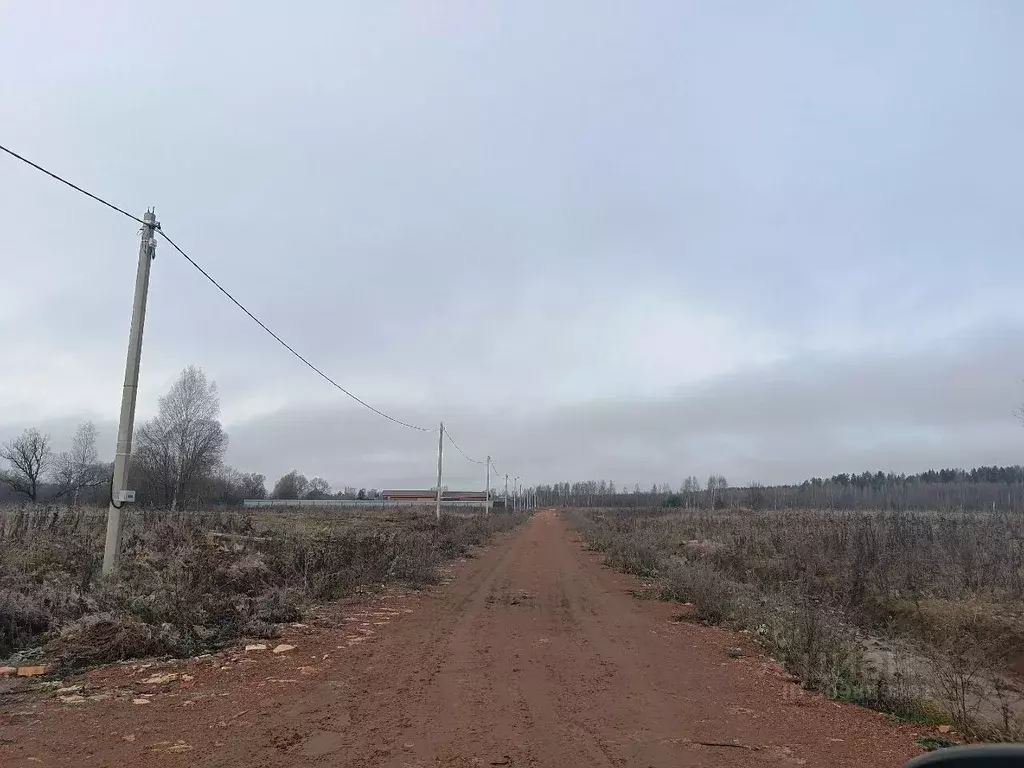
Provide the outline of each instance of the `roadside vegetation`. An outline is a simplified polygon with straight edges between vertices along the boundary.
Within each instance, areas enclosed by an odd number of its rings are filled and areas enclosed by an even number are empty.
[[[440,564],[490,540],[497,532],[520,524],[526,516],[497,511],[486,516],[461,509],[435,522],[433,515],[412,509],[262,508],[250,512],[240,508],[243,500],[268,497],[264,475],[241,472],[223,463],[228,437],[221,423],[217,386],[199,367],[188,366],[159,401],[157,415],[136,427],[128,486],[137,492],[123,534],[121,565],[115,578],[100,578],[107,503],[111,488],[111,465],[100,460],[95,425],[80,424],[66,451],[56,453],[49,436],[32,427],[0,445],[0,666],[37,660],[70,668],[147,655],[195,655],[243,638],[271,638],[280,623],[297,621],[310,606],[344,597],[361,588],[397,583],[419,586],[436,581]],[[279,479],[272,490],[274,499],[369,500],[379,497],[378,491],[346,487],[335,493],[322,477],[309,479],[294,469]]]
[[[196,511],[225,506],[240,506],[245,499],[373,500],[381,497],[379,490],[345,486],[335,491],[321,476],[309,478],[295,469],[284,474],[268,493],[265,475],[241,471],[226,464],[223,459],[230,439],[219,418],[220,402],[216,384],[197,366],[187,366],[161,399],[156,417],[140,423],[135,432],[129,481],[139,507]],[[113,464],[100,459],[98,429],[90,421],[79,425],[66,451],[56,452],[54,437],[32,426],[0,445],[0,505],[19,503],[97,506],[106,504],[109,495]]]
[[[397,583],[418,587],[436,581],[441,562],[468,554],[471,547],[486,543],[497,533],[522,523],[523,513],[451,514],[436,524],[432,517],[415,510],[360,511],[349,509],[307,517],[302,511],[208,512],[135,511],[128,517],[120,570],[115,578],[103,579],[100,572],[105,524],[105,512],[93,509],[28,505],[0,509],[0,658],[21,662],[40,658],[67,669],[139,656],[200,654],[241,638],[274,637],[278,623],[297,621],[310,606],[344,597],[361,588]]]
[[[565,513],[593,549],[605,553],[610,566],[649,579],[662,598],[691,604],[690,618],[746,631],[805,685],[834,698],[854,701],[907,719],[952,723],[957,732],[972,738],[1007,740],[1024,738],[1024,700],[1018,677],[1024,657],[1024,517],[1000,512],[889,512],[651,508],[647,509],[570,510]]]

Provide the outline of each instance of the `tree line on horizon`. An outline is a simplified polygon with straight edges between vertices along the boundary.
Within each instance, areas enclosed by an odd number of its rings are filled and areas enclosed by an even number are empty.
[[[840,473],[827,478],[814,477],[797,484],[732,486],[723,475],[711,474],[705,482],[691,474],[675,489],[666,482],[643,491],[639,484],[619,489],[613,481],[593,480],[539,485],[529,489],[540,506],[650,506],[771,509],[807,508],[920,510],[981,509],[1024,511],[1024,466],[1014,465],[931,470],[913,474],[882,472]],[[220,421],[220,403],[216,385],[198,366],[188,366],[160,400],[157,415],[136,428],[128,480],[139,505],[175,509],[215,505],[236,506],[246,499],[379,499],[379,490],[346,486],[337,492],[321,477],[308,478],[295,469],[283,475],[268,494],[265,475],[237,470],[223,463],[229,438]],[[112,463],[99,460],[93,423],[80,424],[67,451],[54,453],[49,436],[32,427],[0,446],[0,500],[101,505],[108,501]]]
[[[375,489],[357,489],[348,485],[335,493],[328,482],[319,476],[309,479],[294,469],[281,477],[268,495],[265,475],[237,470],[223,462],[229,439],[220,420],[220,403],[216,385],[199,367],[186,367],[167,393],[159,399],[157,416],[140,424],[135,430],[129,475],[129,488],[136,491],[136,505],[173,509],[192,509],[211,505],[238,506],[245,499],[376,499],[381,493]],[[33,427],[0,446],[0,502],[19,501],[101,506],[108,503],[113,462],[99,460],[96,426],[90,421],[79,425],[68,451],[55,453],[50,436]]]
[[[1024,469],[1021,465],[977,467],[969,470],[952,468],[911,473],[876,472],[842,473],[825,478],[814,477],[797,484],[767,485],[755,482],[745,486],[730,485],[724,476],[712,474],[705,483],[695,476],[688,476],[676,489],[665,483],[644,489],[637,483],[630,489],[618,488],[613,481],[598,480],[556,483],[536,487],[538,505],[550,506],[589,507],[647,507],[662,506],[688,508],[813,509],[855,510],[872,509],[905,510],[996,510],[1024,512]]]
[[[178,509],[214,504],[233,505],[245,498],[266,496],[265,479],[262,474],[242,472],[224,464],[223,458],[229,440],[219,419],[220,407],[216,384],[197,366],[186,367],[167,393],[159,399],[157,416],[136,426],[129,472],[129,488],[135,490],[137,505]],[[69,452],[54,454],[50,436],[32,427],[0,447],[0,501],[16,501],[100,505],[109,501],[113,463],[98,460],[95,426],[90,421],[79,426]]]

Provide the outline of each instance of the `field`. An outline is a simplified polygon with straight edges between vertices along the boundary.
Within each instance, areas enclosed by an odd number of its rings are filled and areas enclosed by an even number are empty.
[[[612,567],[646,578],[658,596],[690,605],[688,619],[734,627],[750,633],[809,688],[915,720],[952,722],[960,732],[988,739],[1021,739],[1022,696],[1019,676],[1024,642],[1024,520],[1012,514],[715,510],[572,510],[564,513],[593,549],[604,553]]]
[[[240,638],[275,637],[279,623],[298,621],[309,606],[343,597],[357,590],[394,582],[420,586],[437,581],[439,565],[523,521],[524,517],[500,512],[485,516],[468,510],[444,516],[439,527],[424,510],[257,510],[250,512],[193,512],[137,511],[130,515],[124,533],[123,559],[117,577],[103,580],[100,573],[105,522],[104,511],[50,507],[25,507],[0,510],[0,659],[22,664],[41,659],[64,670],[139,656],[163,655],[188,656],[215,649]]]

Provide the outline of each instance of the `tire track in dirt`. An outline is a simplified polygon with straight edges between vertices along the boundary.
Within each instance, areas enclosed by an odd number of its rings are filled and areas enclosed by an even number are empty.
[[[87,764],[101,766],[325,766],[411,768],[478,766],[796,766],[898,766],[915,753],[912,729],[887,723],[877,713],[825,700],[785,681],[778,668],[749,645],[745,658],[728,658],[723,649],[743,642],[724,630],[673,621],[674,606],[634,598],[637,580],[605,569],[553,512],[541,512],[525,527],[457,567],[449,583],[420,595],[385,596],[348,612],[342,629],[304,630],[293,658],[242,659],[234,672],[203,673],[200,662],[189,662],[199,693],[187,702],[168,693],[145,708],[121,702],[72,709],[48,702],[3,732],[12,743],[0,745],[0,763],[25,766]],[[188,752],[153,745],[177,745],[186,739]]]

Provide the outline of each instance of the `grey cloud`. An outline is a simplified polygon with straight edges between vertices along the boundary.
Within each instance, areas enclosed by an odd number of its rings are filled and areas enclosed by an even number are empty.
[[[567,2],[304,4],[193,2],[124,8],[111,0],[49,13],[33,4],[10,5],[0,31],[2,141],[137,213],[153,204],[168,233],[284,337],[356,393],[418,421],[447,417],[456,435],[535,480],[598,476],[644,482],[715,470],[739,479],[790,479],[849,467],[1016,460],[1016,432],[1001,419],[1020,374],[1011,364],[1024,314],[1019,201],[1024,198],[1024,104],[1017,95],[1024,57],[1014,35],[1024,19],[1020,3],[726,4]],[[0,338],[0,425],[116,419],[137,246],[136,226],[7,158],[0,158]],[[274,474],[294,466],[337,482],[430,484],[433,449],[356,415],[162,243],[153,269],[139,405],[143,419],[182,367],[197,363],[220,383],[234,464]]]
[[[455,409],[449,411],[450,427],[464,449],[481,459],[489,450],[500,468],[539,482],[602,477],[622,482],[677,482],[687,474],[724,473],[736,483],[799,481],[813,475],[866,470],[920,471],[929,467],[1016,463],[1024,458],[1024,432],[1012,414],[1024,399],[1024,365],[1018,353],[1024,346],[1024,326],[982,329],[907,355],[849,358],[815,354],[713,379],[660,397],[640,400],[604,399],[512,418]],[[433,484],[433,439],[387,427],[351,410],[319,409],[314,411],[286,410],[233,428],[232,458],[276,472],[286,466],[268,467],[269,456],[289,456],[291,465],[337,480],[359,478],[360,485]],[[479,485],[479,474],[450,451],[450,470],[457,481]],[[428,414],[410,413],[407,417],[429,422]]]
[[[1018,463],[1024,459],[1024,432],[1012,413],[1024,400],[1023,326],[985,327],[909,354],[851,358],[825,354],[810,355],[725,375],[656,397],[603,399],[518,413],[448,403],[444,413],[413,408],[395,410],[396,417],[431,426],[442,414],[454,438],[472,458],[481,460],[490,452],[499,470],[535,483],[601,477],[623,483],[679,482],[686,474],[722,473],[735,483],[800,481],[808,476],[867,470],[918,471],[931,467]],[[260,417],[229,423],[228,461],[241,469],[264,472],[272,480],[292,468],[328,479],[333,485],[430,487],[435,483],[436,433],[411,432],[353,406],[339,395],[335,405],[289,406]],[[480,487],[484,481],[483,468],[469,463],[446,443],[446,482],[451,486]],[[57,447],[73,433],[74,419],[45,420],[40,426],[54,435]],[[113,423],[101,422],[101,448],[113,442]],[[4,439],[29,424],[0,424],[0,438]]]

